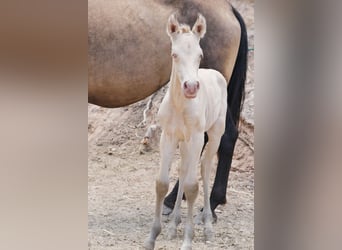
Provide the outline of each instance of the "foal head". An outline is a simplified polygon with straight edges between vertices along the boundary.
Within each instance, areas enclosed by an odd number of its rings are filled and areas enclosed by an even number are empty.
[[[173,59],[173,66],[174,70],[173,73],[178,80],[177,82],[180,82],[183,93],[186,98],[195,98],[200,87],[198,76],[198,71],[201,60],[203,56],[202,50],[199,44],[200,39],[204,37],[206,30],[206,22],[204,17],[200,14],[199,14],[196,22],[191,30],[189,26],[179,24],[174,13],[169,18],[167,26],[167,32],[171,39],[172,45],[172,50],[171,54]]]

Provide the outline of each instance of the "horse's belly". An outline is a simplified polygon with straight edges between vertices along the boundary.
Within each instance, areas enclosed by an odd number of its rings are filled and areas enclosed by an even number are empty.
[[[91,76],[89,76],[88,91],[88,101],[91,103],[102,106],[112,108],[125,106],[141,100],[147,97],[156,91],[167,82],[167,73],[164,77],[160,75],[150,74],[152,78],[143,76],[139,79],[131,80],[118,77],[115,80],[115,76],[108,76],[107,80],[103,75],[101,80],[92,81]]]
[[[150,95],[161,87],[166,84],[169,78],[171,69],[171,61],[169,57],[170,45],[165,29],[167,19],[172,10],[155,1],[140,0],[138,4],[135,0],[121,1],[110,1],[100,0],[96,1],[90,0],[88,8],[88,97],[89,102],[102,106],[109,107],[118,107],[128,105],[143,99]],[[153,9],[158,9],[158,13],[154,13]],[[156,44],[159,46],[150,46]]]

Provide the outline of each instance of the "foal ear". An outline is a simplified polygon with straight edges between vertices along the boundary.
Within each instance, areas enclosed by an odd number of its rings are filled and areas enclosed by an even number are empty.
[[[196,22],[193,27],[191,31],[199,37],[199,39],[203,38],[206,32],[206,21],[204,17],[199,12]]]
[[[176,14],[175,13],[171,15],[170,16],[168,20],[167,27],[167,33],[171,38],[176,34],[179,29],[179,25],[180,26],[178,21],[176,17]]]

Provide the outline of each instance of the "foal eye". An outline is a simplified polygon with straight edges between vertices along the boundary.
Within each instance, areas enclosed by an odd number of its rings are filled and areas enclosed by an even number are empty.
[[[171,56],[175,59],[179,56],[175,53],[171,53],[173,54]]]

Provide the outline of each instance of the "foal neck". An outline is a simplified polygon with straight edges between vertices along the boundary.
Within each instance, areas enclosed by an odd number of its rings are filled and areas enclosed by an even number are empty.
[[[172,63],[172,70],[170,78],[170,94],[171,102],[173,106],[178,112],[182,112],[183,111],[186,100],[186,99],[183,94],[180,81],[176,74],[174,65]]]

